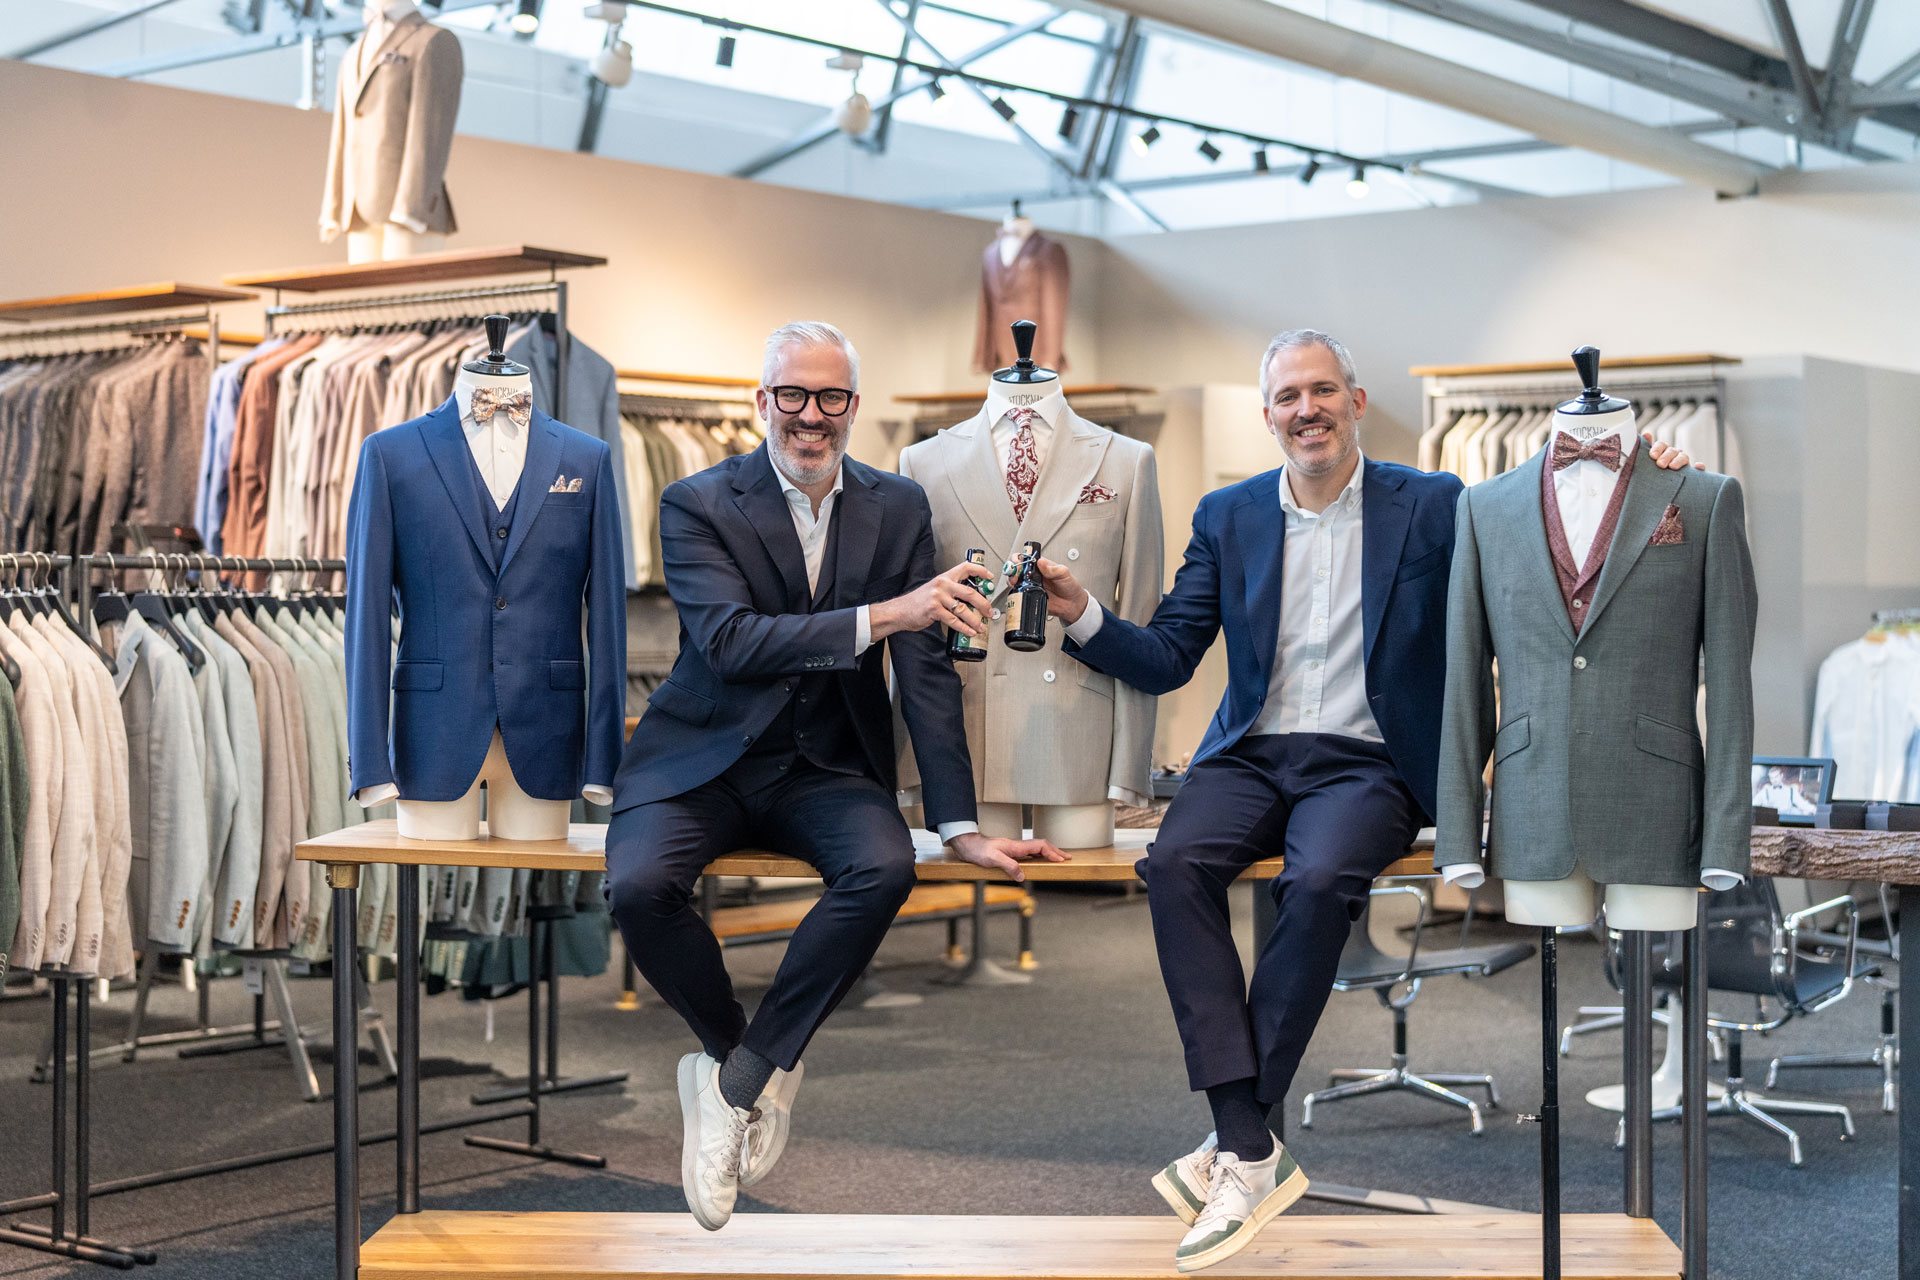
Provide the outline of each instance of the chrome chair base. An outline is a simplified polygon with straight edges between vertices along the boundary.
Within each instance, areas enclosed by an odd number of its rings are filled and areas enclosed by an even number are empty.
[[[1494,1077],[1490,1075],[1462,1073],[1417,1073],[1409,1069],[1405,1055],[1394,1055],[1394,1066],[1382,1069],[1338,1068],[1329,1074],[1334,1083],[1329,1088],[1308,1094],[1302,1100],[1302,1128],[1312,1128],[1313,1109],[1316,1104],[1372,1094],[1396,1091],[1412,1092],[1467,1110],[1473,1136],[1484,1136],[1484,1110],[1498,1108],[1500,1104]],[[1449,1085],[1484,1088],[1489,1096],[1485,1106],[1447,1087]]]

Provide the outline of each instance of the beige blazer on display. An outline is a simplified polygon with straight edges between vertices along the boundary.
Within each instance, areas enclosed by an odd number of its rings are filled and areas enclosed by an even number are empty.
[[[38,657],[5,626],[0,626],[0,652],[13,659],[23,672],[15,694],[25,745],[30,791],[26,830],[20,868],[21,911],[11,950],[11,968],[31,971],[42,964],[52,890],[54,830],[62,801],[62,746],[58,720],[53,701],[53,686]]]
[[[288,946],[280,900],[295,841],[306,837],[303,830],[295,837],[293,758],[286,734],[284,704],[275,667],[234,620],[234,615],[220,614],[215,621],[215,631],[243,656],[252,683],[262,744],[263,804],[259,876],[254,889],[250,940],[233,944],[258,949],[272,949]]]
[[[903,450],[898,469],[928,493],[940,567],[958,564],[970,547],[986,548],[995,575],[1025,541],[1039,541],[1044,557],[1066,565],[1101,604],[1144,626],[1159,602],[1163,585],[1163,532],[1155,459],[1151,446],[1100,427],[1067,410],[1055,429],[1025,522],[1016,524],[984,407],[975,417]],[[1015,653],[1003,644],[1004,617],[995,621],[985,662],[955,664],[962,678],[965,721],[978,799],[990,803],[1085,805],[1117,799],[1133,805],[1148,802],[1156,700],[1062,654],[1061,624],[1050,620],[1044,650]],[[896,724],[901,788],[916,800],[919,776],[908,736]]]
[[[421,232],[446,234],[458,230],[444,180],[458,110],[464,66],[459,38],[413,13],[390,25],[377,48],[364,49],[365,36],[350,48],[341,66],[320,222],[323,239],[393,221]]]
[[[16,612],[10,621],[15,637],[39,660],[50,683],[60,735],[62,780],[59,812],[54,826],[52,890],[47,917],[43,963],[91,974],[97,962],[102,925],[97,841],[94,830],[92,772],[76,706],[72,679],[63,660],[33,628],[22,613]]]

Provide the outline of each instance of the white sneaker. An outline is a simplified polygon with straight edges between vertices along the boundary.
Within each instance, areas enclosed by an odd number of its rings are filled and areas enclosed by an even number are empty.
[[[1175,1161],[1152,1177],[1152,1185],[1184,1223],[1191,1227],[1205,1206],[1211,1185],[1213,1164],[1217,1148],[1217,1135],[1211,1132],[1199,1148]]]
[[[702,1227],[717,1232],[729,1220],[739,1193],[741,1162],[748,1130],[756,1114],[727,1104],[721,1094],[718,1081],[720,1063],[700,1051],[683,1056],[678,1065],[678,1090],[683,1113],[682,1182],[689,1208]]]
[[[1269,1221],[1297,1201],[1308,1188],[1308,1179],[1277,1140],[1273,1154],[1261,1162],[1245,1162],[1231,1152],[1219,1153],[1214,1158],[1212,1180],[1206,1204],[1176,1251],[1176,1268],[1181,1273],[1197,1272],[1227,1259],[1246,1247]]]
[[[793,1099],[804,1073],[804,1063],[798,1061],[791,1072],[775,1069],[766,1089],[757,1100],[755,1110],[758,1118],[748,1127],[739,1182],[742,1187],[752,1186],[770,1173],[783,1152],[789,1135]]]

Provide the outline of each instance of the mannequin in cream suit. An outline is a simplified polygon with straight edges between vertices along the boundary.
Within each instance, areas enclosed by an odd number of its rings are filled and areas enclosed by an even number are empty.
[[[447,234],[457,229],[444,179],[458,107],[464,67],[460,44],[455,34],[428,23],[412,0],[381,0],[363,5],[365,28],[341,62],[320,228],[323,242],[346,232],[351,263],[400,258],[441,249]]]
[[[987,401],[977,416],[903,450],[898,469],[924,487],[932,510],[937,561],[958,564],[970,548],[985,548],[991,566],[1006,566],[1025,541],[1041,542],[1046,557],[1069,564],[1098,600],[1133,622],[1149,619],[1163,588],[1163,536],[1153,448],[1086,421],[1068,407],[1057,376],[1025,359],[990,380]],[[986,661],[956,664],[963,682],[965,720],[983,833],[999,837],[1020,837],[1023,805],[1033,805],[1033,834],[1062,848],[1095,848],[1112,843],[1114,802],[1148,804],[1156,699],[1061,656],[1061,629],[1050,626],[1046,646],[1036,653],[1011,652],[1003,642],[1004,617],[994,617]],[[1024,522],[1017,521],[1005,478],[1016,408],[1029,408],[1039,475]],[[910,748],[902,749],[900,780],[905,800],[916,801],[919,778]],[[1031,381],[1002,380],[1024,365]]]

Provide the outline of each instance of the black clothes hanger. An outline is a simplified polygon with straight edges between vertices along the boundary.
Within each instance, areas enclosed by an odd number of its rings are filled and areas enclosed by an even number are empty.
[[[63,597],[51,585],[51,573],[55,565],[51,554],[43,557],[48,577],[40,589],[40,598],[49,616],[57,617],[63,624],[83,641],[105,664],[110,672],[117,672],[117,660],[95,641],[69,610]]]
[[[148,590],[134,594],[129,602],[133,610],[164,635],[185,657],[192,673],[197,674],[205,665],[206,655],[197,644],[180,631],[168,609],[167,598],[161,593]]]

